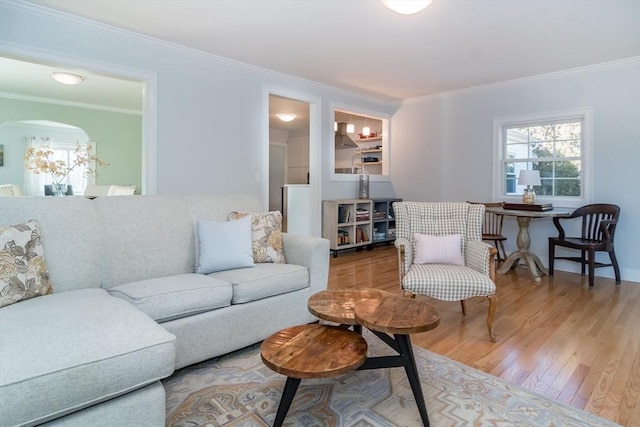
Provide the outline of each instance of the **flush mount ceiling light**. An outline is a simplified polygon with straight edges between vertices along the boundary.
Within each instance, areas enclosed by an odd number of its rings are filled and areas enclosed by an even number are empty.
[[[80,83],[85,80],[83,76],[77,74],[65,72],[53,72],[51,75],[53,79],[63,84],[68,85],[75,85]]]
[[[295,114],[287,113],[279,113],[275,115],[281,120],[285,122],[289,122],[295,119],[296,117],[296,115]]]
[[[432,3],[432,0],[382,0],[385,5],[390,9],[400,14],[409,15],[417,13],[424,9]]]

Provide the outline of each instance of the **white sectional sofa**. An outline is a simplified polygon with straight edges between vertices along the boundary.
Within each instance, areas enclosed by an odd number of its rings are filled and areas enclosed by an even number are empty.
[[[195,273],[198,262],[198,220],[226,220],[230,212],[263,212],[260,200],[251,196],[198,195],[194,196],[128,196],[91,199],[80,197],[16,197],[0,199],[0,226],[5,227],[35,219],[39,222],[43,251],[54,293],[25,300],[0,308],[0,426],[26,426],[43,424],[53,426],[163,426],[165,422],[165,393],[160,381],[179,368],[230,352],[260,341],[279,329],[316,320],[306,309],[308,296],[327,287],[329,260],[329,245],[326,239],[283,233],[283,246],[287,264],[261,263],[252,267],[201,274]]]

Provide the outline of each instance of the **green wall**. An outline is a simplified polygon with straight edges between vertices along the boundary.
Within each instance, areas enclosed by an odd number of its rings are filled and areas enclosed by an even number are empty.
[[[136,185],[136,194],[140,194],[142,179],[142,114],[130,114],[46,103],[11,99],[7,98],[0,98],[0,124],[11,122],[29,120],[46,120],[69,124],[83,129],[89,136],[91,140],[98,141],[97,148],[97,154],[100,159],[109,163],[109,167],[102,168],[98,170],[97,184]]]

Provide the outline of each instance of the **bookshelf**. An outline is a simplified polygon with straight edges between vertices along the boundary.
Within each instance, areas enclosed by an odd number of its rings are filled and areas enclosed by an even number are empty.
[[[372,233],[373,243],[388,242],[393,242],[396,237],[396,228],[395,215],[392,203],[402,201],[402,199],[373,199],[373,226]]]
[[[334,258],[340,250],[369,246],[375,243],[395,241],[395,218],[391,204],[402,199],[344,199],[342,200],[323,200],[323,220],[322,235],[330,241],[330,248],[333,252]]]

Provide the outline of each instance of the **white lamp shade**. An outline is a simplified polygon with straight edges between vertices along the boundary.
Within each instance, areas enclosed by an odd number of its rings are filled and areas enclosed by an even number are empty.
[[[535,186],[540,186],[541,184],[540,174],[538,170],[521,170],[519,174],[518,185]]]

